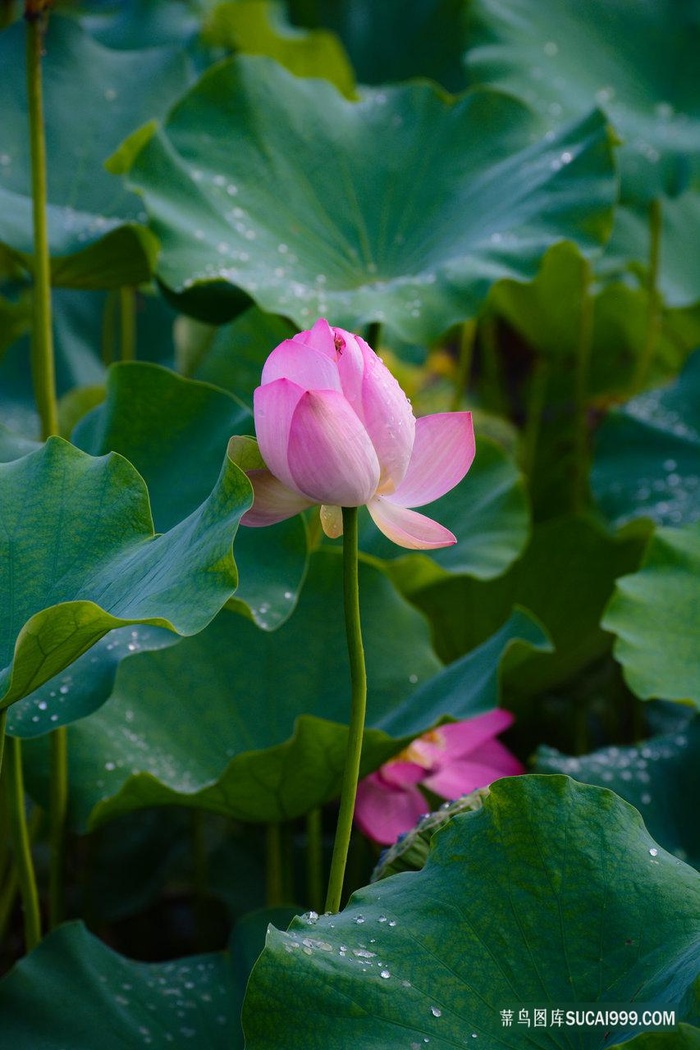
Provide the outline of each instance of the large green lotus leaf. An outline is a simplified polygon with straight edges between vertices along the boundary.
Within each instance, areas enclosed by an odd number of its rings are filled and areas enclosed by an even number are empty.
[[[422,77],[436,81],[451,92],[460,92],[467,86],[462,57],[466,35],[465,8],[462,0],[413,0],[409,5],[403,0],[382,0],[381,4],[372,0],[320,0],[312,6],[302,0],[287,0],[292,15],[301,25],[322,25],[338,34],[347,49],[360,82],[366,84],[383,84]]]
[[[162,116],[170,102],[188,85],[188,69],[181,51],[168,48],[149,49],[131,53],[113,51],[100,46],[72,20],[51,16],[46,38],[43,70],[48,182],[48,221],[53,285],[89,288],[110,287],[138,283],[150,277],[157,248],[152,233],[145,228],[141,202],[103,169],[103,162],[137,125]],[[0,241],[28,266],[33,246],[28,120],[26,89],[24,26],[21,20],[0,35],[0,65],[5,71],[1,92],[3,117],[0,133]]]
[[[568,756],[550,747],[539,747],[536,756],[535,773],[566,773],[578,781],[610,788],[640,810],[650,834],[666,849],[696,867],[700,867],[700,828],[696,819],[700,802],[700,719],[696,716],[691,723],[681,730],[653,737],[633,746],[609,746],[579,757]]]
[[[695,980],[700,962],[698,943],[700,884],[697,873],[654,843],[635,810],[611,792],[558,777],[527,776],[496,781],[480,810],[455,817],[434,836],[428,861],[421,871],[396,874],[354,894],[340,915],[296,918],[286,933],[270,928],[264,952],[253,970],[244,1003],[243,1022],[248,1050],[274,1050],[283,1026],[285,1050],[340,1050],[353,1045],[368,1050],[402,1047],[486,1045],[490,1050],[511,1050],[518,1046],[596,1050],[603,1045],[601,1029],[546,1026],[516,1033],[518,1010],[523,1007],[604,1003],[651,1003],[678,1008],[678,1020],[683,1020],[682,998]],[[501,1010],[514,1009],[515,1025],[504,1028]]]
[[[598,431],[591,483],[597,503],[608,521],[617,526],[642,515],[661,525],[687,525],[700,519],[700,350],[690,358],[680,377],[672,385],[646,392],[611,410]]]
[[[349,688],[341,599],[341,559],[329,551],[316,554],[295,615],[272,636],[224,610],[203,633],[170,649],[137,655],[121,664],[111,699],[94,714],[70,727],[72,813],[78,825],[97,824],[127,810],[162,804],[201,807],[243,820],[272,821],[291,819],[333,798],[339,792],[347,735]],[[379,570],[362,567],[363,619],[369,682],[367,726],[362,773],[368,773],[445,717],[462,718],[492,708],[499,700],[499,667],[517,658],[521,646],[547,647],[542,630],[520,613],[466,660],[442,670],[430,646],[426,621],[401,599]],[[28,778],[37,797],[45,797],[43,741],[36,741],[27,752]]]
[[[700,707],[700,593],[698,587],[700,572],[700,523],[683,529],[659,528],[652,537],[643,563],[638,572],[618,579],[615,592],[605,611],[602,626],[616,635],[614,654],[621,664],[627,684],[642,699],[657,698],[693,702]]]
[[[552,637],[554,653],[533,652],[508,680],[509,694],[527,696],[563,682],[610,648],[610,638],[600,627],[601,615],[618,576],[639,567],[646,537],[636,531],[613,538],[587,518],[566,517],[536,526],[530,544],[522,556],[505,575],[488,582],[465,576],[424,584],[420,575],[398,565],[391,572],[399,587],[430,619],[437,653],[448,662],[479,645],[506,620],[514,603],[532,612]]]
[[[355,81],[353,69],[339,40],[334,34],[317,29],[308,32],[292,26],[287,20],[284,5],[274,0],[222,0],[210,11],[203,28],[203,39],[209,46],[225,48],[230,51],[269,56],[298,77],[322,77],[330,81],[348,98],[355,96]]]
[[[229,952],[193,956],[168,962],[148,963],[133,961],[115,953],[77,922],[64,925],[52,933],[0,982],[0,1014],[2,1018],[2,1040],[20,1050],[93,1050],[97,1044],[104,1050],[123,1050],[127,1047],[171,1047],[175,1050],[239,1050],[243,1045],[239,1019],[240,999]]]
[[[162,249],[157,270],[160,280],[179,297],[184,309],[212,322],[236,315],[248,295],[264,309],[287,316],[304,329],[319,315],[328,315],[337,324],[355,331],[371,321],[383,321],[406,340],[425,341],[478,310],[491,283],[500,276],[531,276],[545,247],[564,237],[575,239],[586,252],[596,249],[609,233],[615,186],[607,126],[598,112],[546,139],[538,137],[536,118],[520,102],[496,92],[481,91],[453,101],[424,82],[368,91],[359,102],[347,102],[327,81],[296,78],[266,58],[241,56],[209,69],[145,143],[143,132],[121,151],[121,167],[131,166],[128,183],[142,194]]]
[[[661,219],[659,247],[658,288],[666,304],[677,308],[699,303],[700,265],[696,250],[700,229],[700,197],[694,188],[676,198],[660,198]],[[612,235],[597,269],[602,279],[648,281],[651,233],[649,216],[643,211],[622,206],[617,209]]]
[[[73,436],[76,445],[96,456],[114,450],[129,460],[140,472],[148,486],[156,529],[165,531],[194,511],[214,486],[230,435],[252,430],[252,417],[249,410],[231,395],[208,384],[185,378],[158,366],[140,363],[126,363],[113,366],[109,373],[106,401],[79,424]],[[298,517],[265,530],[243,528],[235,541],[240,581],[236,599],[237,607],[243,605],[261,627],[274,629],[291,613],[306,570],[307,545],[303,521]]]
[[[422,581],[443,578],[447,573],[467,574],[484,580],[501,574],[520,556],[529,538],[530,520],[528,500],[522,476],[513,460],[500,445],[485,436],[477,438],[477,454],[466,478],[446,495],[419,510],[449,528],[458,539],[454,546],[433,551],[430,556],[419,554],[408,555],[380,533],[368,515],[363,512],[360,542],[362,549],[381,558],[399,559],[409,572],[411,565]]]
[[[624,1050],[700,1050],[700,1028],[682,1023],[671,1031],[649,1031],[639,1034],[630,1041],[624,1042]],[[621,1048],[623,1044],[616,1044],[615,1048]]]
[[[72,663],[111,629],[142,621],[187,635],[201,630],[236,590],[237,574],[231,548],[239,519],[252,502],[249,482],[227,457],[214,490],[196,511],[162,536],[154,535],[147,490],[141,477],[130,463],[117,454],[94,459],[59,438],[51,438],[42,449],[0,467],[0,519],[2,523],[2,593],[7,596],[1,611],[0,696],[4,707],[28,694]]]
[[[475,36],[466,57],[471,77],[506,90],[526,100],[552,129],[599,104],[622,139],[620,155],[623,197],[645,201],[663,191],[676,195],[700,172],[700,103],[694,71],[695,56],[700,45],[700,24],[694,0],[645,0],[632,4],[624,0],[589,0],[584,5],[576,0],[513,0],[506,5],[497,0],[476,0],[472,7]]]

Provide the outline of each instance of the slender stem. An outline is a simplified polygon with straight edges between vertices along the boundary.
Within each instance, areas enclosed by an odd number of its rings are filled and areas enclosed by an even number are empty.
[[[65,838],[65,830],[68,801],[68,763],[67,730],[65,726],[55,729],[50,738],[51,757],[50,768],[49,836],[50,845],[49,866],[49,929],[54,929],[63,920],[64,904],[64,876],[66,843]]]
[[[107,292],[102,316],[101,337],[101,353],[102,363],[108,367],[115,359],[115,346],[116,340],[115,335],[117,300],[120,294],[120,290],[111,289]]]
[[[367,328],[366,340],[370,347],[378,353],[378,348],[380,344],[381,330],[382,324],[378,321],[370,322]]]
[[[16,866],[8,871],[4,884],[0,879],[0,944],[4,940],[8,923],[13,910],[19,886],[18,870]],[[34,842],[40,828],[42,817],[42,811],[36,806],[31,815],[28,830],[28,835],[30,844]]]
[[[27,44],[26,55],[31,157],[34,242],[34,316],[31,365],[35,397],[40,418],[43,440],[59,432],[52,331],[50,258],[47,219],[47,170],[42,91],[42,47],[50,3],[45,0],[24,3],[27,22]],[[67,747],[65,729],[53,735],[51,756],[51,815],[49,877],[50,922],[52,926],[59,921],[62,910],[65,820],[67,797]],[[23,802],[16,810],[17,816],[24,818]],[[31,866],[31,852],[27,850],[27,861]],[[16,741],[18,763],[20,742]]]
[[[648,295],[646,336],[644,344],[633,379],[633,393],[639,392],[644,388],[657,346],[661,327],[661,299],[658,287],[660,264],[662,224],[662,215],[661,200],[655,199],[650,203],[649,212],[650,247],[647,285]]]
[[[531,374],[528,394],[526,416],[522,439],[522,452],[521,456],[523,469],[528,476],[533,476],[543,412],[546,402],[546,396],[549,379],[549,366],[545,358],[538,358],[534,366]]]
[[[464,322],[461,327],[458,364],[451,409],[453,411],[459,411],[463,395],[468,383],[471,370],[476,329],[476,321],[472,319]]]
[[[351,706],[347,748],[341,790],[340,805],[326,901],[326,911],[335,912],[339,910],[348,855],[359,775],[365,718],[367,686],[365,661],[361,630],[358,571],[358,511],[356,507],[343,507],[343,562],[344,608],[351,683]]]
[[[41,422],[43,440],[59,432],[56,396],[51,314],[50,258],[48,242],[46,153],[43,114],[41,60],[44,30],[44,18],[36,17],[28,21],[26,55],[30,134],[34,244],[34,322],[32,336],[31,364],[35,396]]]
[[[572,507],[575,513],[582,512],[588,503],[589,491],[589,458],[588,393],[593,330],[593,299],[590,293],[592,275],[590,266],[586,263],[584,267],[581,294],[581,308],[575,379],[575,467],[572,478],[573,489],[572,498]]]
[[[209,871],[204,813],[201,809],[192,809],[190,819],[193,889],[194,942],[197,951],[204,951],[206,947],[206,922],[208,893]]]
[[[6,759],[6,777],[5,781],[10,819],[10,832],[24,913],[25,942],[27,951],[31,951],[41,940],[41,926],[38,895],[25,814],[25,802],[22,766],[21,741],[17,738],[10,738]]]
[[[0,773],[1,775],[6,735],[7,708],[5,707],[0,712]]]
[[[136,293],[134,288],[128,287],[123,287],[119,289],[120,301],[120,316],[121,350],[120,357],[122,361],[135,361],[136,335]]]
[[[319,911],[322,905],[323,897],[323,862],[321,809],[315,807],[306,816],[307,846],[306,854],[307,894],[308,904],[311,909]]]
[[[279,823],[269,823],[266,827],[266,898],[268,907],[278,906],[284,902],[281,828]]]
[[[502,387],[498,349],[498,320],[491,310],[487,310],[481,318],[480,328],[481,362],[482,378],[481,382],[482,394],[485,407],[497,414],[508,415],[508,399]]]

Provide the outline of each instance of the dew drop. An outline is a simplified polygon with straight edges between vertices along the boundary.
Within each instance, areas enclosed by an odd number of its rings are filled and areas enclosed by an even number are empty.
[[[380,977],[384,979],[388,979],[391,975],[389,971],[385,969],[380,972]]]
[[[439,1018],[442,1014],[442,1012],[440,1008],[436,1006],[431,1006],[431,1012],[434,1017]]]
[[[649,853],[652,857],[656,857],[658,854],[658,850],[655,848],[649,848]]]

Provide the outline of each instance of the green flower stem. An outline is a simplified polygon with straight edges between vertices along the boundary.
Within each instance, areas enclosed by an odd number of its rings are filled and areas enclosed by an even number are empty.
[[[592,274],[590,266],[586,264],[583,274],[575,382],[575,467],[573,478],[572,508],[577,513],[581,513],[589,503],[590,445],[588,414],[588,395],[593,332],[593,299],[591,293]]]
[[[366,341],[372,349],[374,349],[376,353],[379,353],[379,346],[381,335],[381,330],[382,326],[380,321],[374,321],[369,324],[367,328]]]
[[[315,807],[306,816],[306,831],[307,837],[306,860],[307,886],[307,902],[310,909],[320,911],[323,899],[323,851],[321,810]]]
[[[32,337],[31,367],[36,403],[40,418],[43,440],[59,432],[52,331],[50,259],[47,222],[47,167],[42,92],[42,50],[49,3],[24,4],[27,23],[27,41],[26,58],[30,137],[34,240],[34,319]],[[67,754],[66,733],[64,729],[56,732],[52,738],[50,830],[51,849],[49,879],[50,921],[52,925],[59,921],[62,909],[64,841],[67,797]],[[21,797],[16,800],[16,818],[24,820],[24,803]],[[21,772],[19,744],[16,740],[16,761]],[[27,849],[26,863],[31,865],[31,852]],[[25,913],[29,914],[25,895]]]
[[[284,895],[282,853],[282,843],[281,828],[278,823],[268,823],[266,827],[266,902],[268,907],[275,907],[284,903]]]
[[[122,361],[135,361],[136,353],[136,293],[134,288],[123,286],[120,290],[120,322],[121,350],[120,357]]]
[[[34,17],[28,20],[26,42],[27,87],[29,110],[33,214],[34,242],[34,321],[32,335],[31,366],[35,397],[40,418],[43,439],[59,433],[58,415],[56,398],[51,313],[50,257],[48,244],[46,152],[43,115],[41,58],[45,25],[44,17]]]
[[[15,868],[19,884],[24,913],[25,944],[27,951],[31,951],[41,940],[41,926],[37,888],[25,813],[25,800],[22,767],[21,742],[18,738],[10,738],[5,759],[5,788],[7,795],[10,820],[10,833],[15,861]]]
[[[461,327],[459,347],[459,355],[451,408],[452,411],[458,411],[462,403],[462,398],[468,385],[472,365],[474,345],[477,327],[474,319],[463,322]]]
[[[538,358],[533,367],[530,378],[527,400],[526,418],[522,436],[521,457],[523,469],[529,477],[533,475],[542,420],[549,380],[549,364],[544,358]]]
[[[347,749],[341,789],[340,806],[326,901],[326,912],[339,912],[351,835],[360,764],[365,719],[367,687],[365,661],[361,630],[358,577],[358,508],[343,508],[343,562],[344,608],[351,681],[351,707]]]
[[[644,388],[657,346],[661,329],[662,312],[661,305],[661,297],[658,289],[662,226],[662,215],[661,200],[655,199],[649,205],[649,221],[650,241],[647,286],[648,296],[647,319],[645,341],[634,376],[632,388],[632,394],[640,393]]]
[[[49,837],[50,845],[49,868],[49,929],[54,929],[63,919],[64,896],[65,838],[65,828],[68,799],[68,767],[67,728],[63,726],[54,730],[50,737],[51,761],[50,765],[51,791],[49,807]]]

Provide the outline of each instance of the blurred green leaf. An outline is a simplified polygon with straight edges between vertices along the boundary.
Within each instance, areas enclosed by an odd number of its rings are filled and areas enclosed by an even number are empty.
[[[73,821],[94,826],[126,811],[159,804],[199,807],[250,822],[290,820],[338,795],[346,749],[349,708],[349,681],[342,614],[341,559],[328,551],[313,556],[310,573],[295,614],[273,636],[224,611],[199,636],[162,651],[141,654],[122,662],[110,700],[95,713],[69,727]],[[466,718],[498,704],[500,672],[524,646],[547,647],[543,631],[523,614],[516,615],[480,649],[454,665],[443,669],[432,652],[424,619],[398,596],[380,571],[363,566],[361,577],[363,621],[369,682],[367,727],[363,752],[362,775],[371,772],[423,732],[446,718]],[[45,743],[40,739],[25,750],[28,779],[35,796],[43,798],[47,789]],[[61,709],[69,721],[71,698],[69,692]]]
[[[696,351],[677,380],[671,385],[646,392],[611,410],[598,431],[591,483],[598,506],[611,524],[617,526],[640,516],[650,518],[659,525],[689,525],[700,519],[700,351]]]
[[[104,1050],[123,1050],[128,1046],[170,1047],[180,1050],[194,1046],[214,1050],[238,1050],[243,1047],[239,1020],[240,998],[236,990],[230,955],[224,952],[158,963],[134,962],[109,949],[79,923],[69,923],[54,931],[0,983],[0,1008],[3,1037],[19,1050],[57,1050],[68,1045],[73,1050],[95,1050],[96,1008],[100,1016],[99,1045]]]
[[[633,746],[608,746],[579,757],[565,755],[555,749],[543,746],[538,749],[534,771],[540,773],[564,773],[581,782],[598,785],[614,791],[640,811],[650,833],[665,849],[696,867],[700,867],[700,828],[696,819],[700,800],[700,718],[696,717],[684,730],[653,737]]]
[[[682,529],[658,528],[652,537],[643,563],[638,572],[619,579],[602,621],[602,626],[616,635],[614,654],[622,666],[626,681],[635,694],[643,699],[658,698],[691,702],[700,707],[700,596],[698,588],[700,573],[700,523]]]
[[[249,482],[227,458],[213,491],[193,513],[163,536],[154,536],[147,489],[131,463],[116,455],[94,460],[59,438],[50,438],[46,445],[20,459],[0,465],[0,514],[4,537],[1,552],[2,590],[8,597],[0,612],[0,695],[3,707],[11,704],[59,673],[113,628],[144,622],[188,635],[202,629],[235,591],[238,578],[231,548],[238,521],[251,502]]]
[[[49,22],[43,62],[44,106],[47,148],[49,245],[52,258],[52,284],[72,287],[95,288],[137,284],[150,278],[158,244],[145,227],[140,201],[102,168],[104,161],[133,129],[151,118],[160,118],[173,99],[186,88],[189,78],[187,63],[179,50],[156,47],[136,52],[116,52],[98,45],[75,21],[53,15]],[[24,48],[25,29],[22,19],[0,34],[0,66],[6,71],[0,95],[4,115],[0,132],[0,241],[29,269],[33,247],[29,145]]]
[[[306,31],[293,26],[287,21],[284,4],[273,0],[225,0],[216,4],[208,15],[203,28],[203,40],[210,46],[256,55],[265,55],[275,60],[298,77],[322,77],[334,84],[337,89],[349,99],[355,96],[354,71],[340,41],[334,34],[318,29]]]
[[[676,198],[660,197],[660,231],[658,287],[665,303],[670,307],[677,308],[697,304],[700,299],[700,261],[695,250],[700,232],[700,196],[695,188]],[[647,212],[622,206],[617,209],[612,234],[604,255],[595,267],[604,280],[624,280],[635,285],[648,285],[651,234],[650,219]]]
[[[514,675],[506,676],[510,697],[526,697],[563,682],[610,649],[610,638],[600,627],[600,617],[618,576],[638,568],[646,536],[635,531],[612,538],[588,518],[566,517],[536,526],[530,544],[523,555],[504,576],[486,581],[466,576],[444,580],[416,590],[410,574],[391,571],[399,586],[430,619],[436,649],[443,660],[450,661],[480,644],[506,620],[514,603],[532,612],[551,636],[555,649],[553,653],[530,653]]]
[[[361,1041],[363,1050],[429,1044],[443,1048],[471,1044],[474,1035],[491,1050],[514,1048],[514,1028],[504,1028],[501,1010],[524,1005],[652,1003],[678,1007],[678,1019],[683,1020],[682,998],[697,976],[699,962],[697,937],[700,884],[697,873],[656,845],[636,812],[612,792],[578,784],[564,777],[527,776],[496,781],[480,810],[455,817],[435,835],[428,861],[421,871],[394,875],[354,894],[340,915],[296,918],[286,934],[271,927],[263,954],[253,970],[244,1003],[243,1022],[248,1050],[274,1050],[283,1024],[286,1050],[340,1050]],[[571,1047],[570,1030],[551,1026],[527,1030],[528,1047]],[[601,1047],[601,1029],[578,1028],[575,1045],[583,1050]],[[641,1024],[618,1032],[629,1036],[642,1029]]]
[[[595,250],[609,234],[615,186],[608,132],[602,117],[596,113],[546,139],[537,137],[537,122],[525,106],[499,93],[483,91],[452,101],[420,82],[366,93],[358,103],[346,101],[325,81],[297,79],[268,59],[242,56],[209,69],[137,155],[127,181],[141,193],[162,247],[157,274],[185,310],[205,321],[222,321],[236,315],[252,297],[263,309],[290,317],[303,329],[317,316],[329,314],[338,325],[353,329],[380,320],[406,340],[427,341],[478,310],[491,283],[501,276],[532,276],[544,248],[563,237],[574,238],[585,251]]]
[[[693,70],[700,41],[700,22],[694,0],[645,0],[632,4],[623,0],[516,0],[504,5],[497,0],[475,0],[471,7],[473,35],[466,58],[470,75],[477,81],[504,89],[527,101],[551,130],[599,105],[621,138],[620,158],[623,199],[646,201],[663,192],[676,196],[700,173],[700,102]]]

